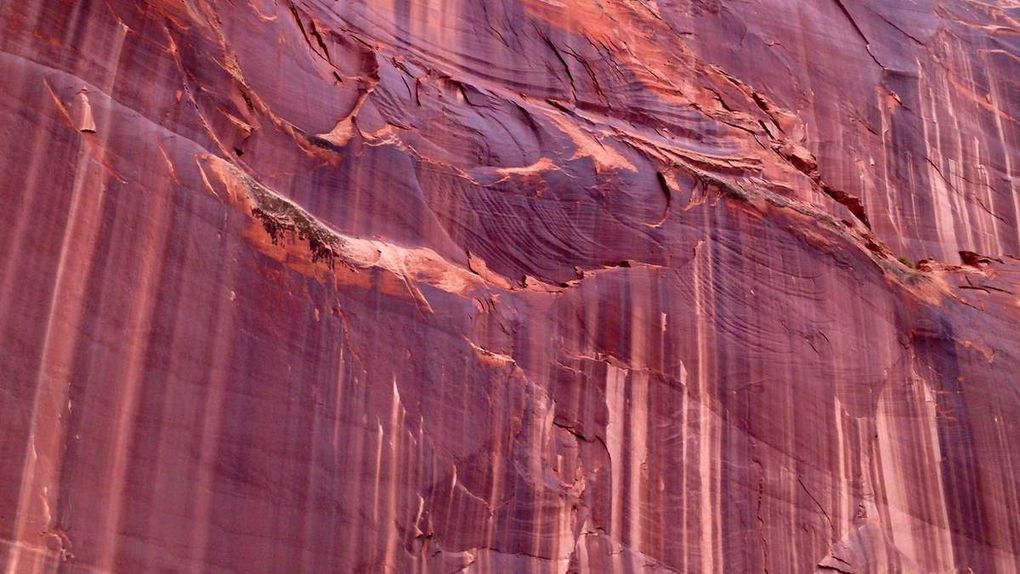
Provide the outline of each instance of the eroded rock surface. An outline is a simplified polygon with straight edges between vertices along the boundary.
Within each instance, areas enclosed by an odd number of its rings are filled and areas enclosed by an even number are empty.
[[[4,572],[1018,572],[1020,545],[1020,204],[1015,181],[1020,157],[1020,6],[1015,1],[561,0],[105,0],[25,0],[0,4],[0,207],[0,568]]]

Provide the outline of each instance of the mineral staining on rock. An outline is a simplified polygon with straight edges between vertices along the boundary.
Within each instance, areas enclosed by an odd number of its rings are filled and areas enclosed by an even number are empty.
[[[6,137],[0,160],[0,480],[0,571],[20,572],[1018,572],[1020,548],[1020,200],[1016,188],[1020,14],[1011,2],[821,2],[661,0],[123,1],[28,0],[0,5],[0,125]]]

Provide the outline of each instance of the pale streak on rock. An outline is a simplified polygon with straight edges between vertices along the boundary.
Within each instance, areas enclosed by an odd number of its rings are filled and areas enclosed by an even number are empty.
[[[68,208],[69,218],[63,229],[53,293],[48,308],[48,317],[41,352],[41,361],[35,388],[35,395],[30,407],[31,423],[28,439],[32,453],[24,464],[13,528],[15,539],[28,538],[28,531],[45,531],[55,525],[37,523],[40,512],[36,505],[52,506],[46,499],[59,496],[59,477],[61,465],[60,444],[66,440],[66,420],[69,405],[70,367],[86,302],[85,281],[92,267],[104,198],[105,178],[93,167],[95,159],[90,150],[82,149],[78,155],[70,202]],[[7,574],[21,573],[21,546],[15,546],[7,564]]]

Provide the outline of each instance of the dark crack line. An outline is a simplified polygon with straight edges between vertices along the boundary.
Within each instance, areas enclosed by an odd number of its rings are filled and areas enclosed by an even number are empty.
[[[854,29],[864,42],[866,51],[875,63],[884,70],[887,69],[877,58],[872,51],[870,42],[867,37],[845,5],[843,0],[834,0],[842,12],[849,21]]]
[[[825,509],[808,489],[800,477],[799,475],[797,478],[798,483],[809,497],[814,503],[818,508],[828,523],[831,529],[835,529],[832,521]]]

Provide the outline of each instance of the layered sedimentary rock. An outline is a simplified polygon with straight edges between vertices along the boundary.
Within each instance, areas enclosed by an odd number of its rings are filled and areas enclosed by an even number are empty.
[[[1015,177],[1020,157],[1020,7],[1014,1],[428,0],[106,0],[27,0],[0,4],[0,206],[0,568],[5,572],[1018,572],[1020,541],[1020,209]]]

